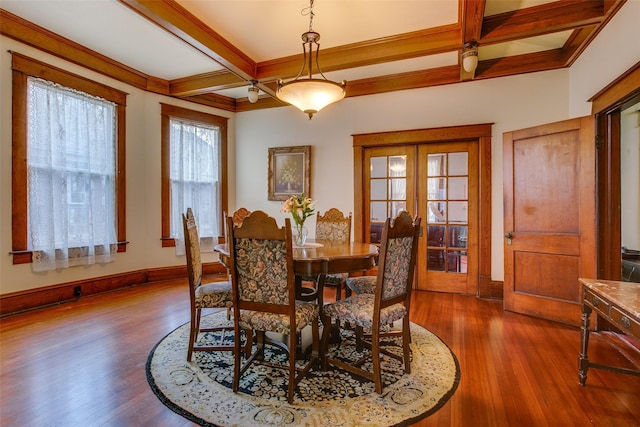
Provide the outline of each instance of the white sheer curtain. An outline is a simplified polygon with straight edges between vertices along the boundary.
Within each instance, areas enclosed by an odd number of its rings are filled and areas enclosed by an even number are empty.
[[[30,246],[33,254],[32,270],[45,271],[79,265],[110,262],[114,260],[117,248],[115,199],[116,119],[116,104],[37,78],[29,78],[27,114],[28,209]]]
[[[176,251],[178,255],[184,254],[184,243],[182,217],[188,207],[192,208],[196,221],[200,238],[201,252],[213,252],[213,247],[221,233],[218,226],[220,163],[219,165],[220,135],[218,127],[172,118],[170,122],[170,169],[171,191],[171,235],[176,241]]]

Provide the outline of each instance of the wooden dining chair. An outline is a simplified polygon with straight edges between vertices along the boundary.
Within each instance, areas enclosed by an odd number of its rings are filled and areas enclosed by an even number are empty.
[[[199,236],[192,208],[188,208],[186,214],[182,214],[183,220],[186,260],[188,275],[191,311],[190,332],[187,356],[187,360],[191,362],[193,352],[202,351],[208,352],[213,351],[235,351],[235,344],[230,343],[224,344],[225,334],[231,334],[238,339],[231,326],[223,327],[205,328],[201,326],[202,309],[212,309],[217,308],[230,309],[233,303],[232,294],[232,287],[230,281],[222,281],[202,284],[203,279]],[[219,345],[198,344],[200,332],[220,332]],[[247,346],[252,342],[244,337],[245,343],[244,351],[249,352]]]
[[[356,341],[356,351],[362,351],[361,347],[366,347],[369,351],[354,364],[349,364],[344,361],[327,356],[331,328],[324,328],[321,343],[322,365],[324,371],[330,364],[373,381],[377,393],[382,393],[383,386],[381,368],[381,354],[397,359],[404,364],[404,373],[410,373],[410,344],[411,340],[409,314],[411,292],[417,253],[420,224],[420,217],[413,220],[406,211],[402,211],[395,218],[393,222],[387,217],[382,233],[376,289],[374,294],[356,294],[324,306],[322,313],[323,325],[331,324],[332,320],[355,327]],[[391,335],[400,336],[402,343],[402,355],[388,351],[381,344],[382,338]],[[360,366],[370,358],[372,362],[372,371],[364,369]],[[401,320],[401,330],[392,330],[387,326]],[[364,340],[364,330],[371,332],[370,340]]]
[[[251,211],[243,207],[241,207],[234,211],[231,216],[233,220],[234,225],[239,226],[241,225],[245,217],[249,215]],[[227,230],[226,223],[227,213],[223,211],[223,234],[219,239],[219,243],[227,243]]]
[[[350,211],[347,217],[338,208],[331,208],[323,214],[318,212],[316,218],[316,226],[315,237],[316,241],[326,244],[335,244],[349,243],[351,240],[351,234],[352,214]],[[322,287],[327,286],[332,286],[336,288],[336,301],[342,298],[342,290],[345,286],[345,282],[349,275],[348,273],[334,273],[325,275]],[[313,282],[313,286],[316,290],[320,288],[318,284],[319,277],[303,277],[304,281]]]
[[[261,211],[255,211],[246,217],[240,227],[234,225],[232,218],[227,218],[227,227],[229,239],[229,264],[232,280],[234,323],[237,333],[243,329],[252,329],[258,338],[255,351],[244,359],[239,347],[240,341],[236,338],[236,348],[232,391],[238,392],[240,377],[257,358],[264,358],[264,332],[273,332],[287,336],[288,364],[280,367],[288,369],[288,385],[287,400],[292,403],[296,386],[319,360],[319,308],[316,303],[296,301],[291,227],[290,220],[286,218],[284,227],[279,228],[274,218]],[[298,358],[297,337],[306,326],[311,326],[312,338],[312,353],[302,367],[296,367],[296,359]]]

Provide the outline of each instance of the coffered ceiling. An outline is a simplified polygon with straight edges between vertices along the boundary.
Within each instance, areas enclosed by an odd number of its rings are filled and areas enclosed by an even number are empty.
[[[302,64],[302,33],[309,29],[308,0],[1,0],[0,30],[4,35],[140,88],[233,111],[283,106],[275,97],[275,82],[279,77],[286,80],[296,76]],[[347,97],[439,85],[464,83],[470,81],[567,67],[571,65],[626,0],[314,0],[313,30],[321,34],[319,63],[326,77],[333,80],[347,80]],[[479,64],[474,74],[467,73],[460,67],[460,55],[464,43],[473,41],[479,44]],[[262,95],[256,104],[248,103],[247,90],[250,80],[257,80]]]

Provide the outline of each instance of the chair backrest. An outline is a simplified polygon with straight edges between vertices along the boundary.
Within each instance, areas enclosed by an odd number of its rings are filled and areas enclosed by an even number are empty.
[[[285,218],[285,227],[279,228],[274,218],[261,211],[254,211],[244,219],[240,227],[235,225],[231,217],[227,218],[227,235],[229,236],[230,266],[234,299],[234,303],[237,308],[293,315],[295,308],[295,286],[293,264],[292,233],[289,219]]]
[[[252,212],[247,209],[243,207],[239,208],[234,212],[232,216],[234,225],[238,226],[242,225],[244,218],[245,218]]]
[[[318,212],[316,219],[316,240],[329,240],[339,242],[350,242],[351,238],[351,230],[352,216],[351,211],[347,217],[339,210],[335,208],[331,208],[322,215]]]
[[[242,225],[243,219],[247,216],[252,212],[247,209],[242,207],[236,210],[232,215],[234,225],[238,226]],[[226,211],[223,211],[223,234],[218,239],[219,243],[225,243],[228,241],[227,236],[227,215]]]
[[[402,211],[395,218],[392,223],[389,217],[386,221],[382,233],[376,290],[376,304],[382,308],[403,301],[408,307],[412,286],[416,261],[421,218],[413,220],[407,211]]]
[[[183,220],[185,247],[189,284],[193,294],[194,290],[201,285],[202,277],[202,268],[199,237],[194,216],[191,208],[188,208],[186,214],[182,214]]]

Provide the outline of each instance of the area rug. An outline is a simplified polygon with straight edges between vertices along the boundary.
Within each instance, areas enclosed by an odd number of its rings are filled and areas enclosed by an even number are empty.
[[[176,413],[202,426],[400,426],[409,425],[437,411],[454,393],[460,380],[459,364],[453,352],[434,334],[416,324],[411,323],[412,351],[411,374],[404,374],[400,362],[388,357],[382,357],[384,392],[380,395],[375,392],[373,383],[334,367],[324,372],[319,369],[311,371],[297,386],[293,405],[289,404],[286,397],[287,381],[286,370],[255,363],[242,375],[239,393],[232,393],[233,359],[231,352],[196,352],[191,363],[186,361],[189,323],[176,329],[160,341],[150,353],[146,366],[147,379],[153,391],[164,404]],[[355,351],[353,332],[343,330],[342,345],[329,347],[333,357],[356,360],[362,354]],[[268,345],[264,360],[286,363],[286,354],[278,347]],[[222,325],[228,322],[225,311],[207,315],[203,320],[209,325]],[[390,350],[400,352],[400,344],[391,338],[382,343]],[[214,342],[220,339],[219,335],[208,333],[201,337],[202,342]]]

